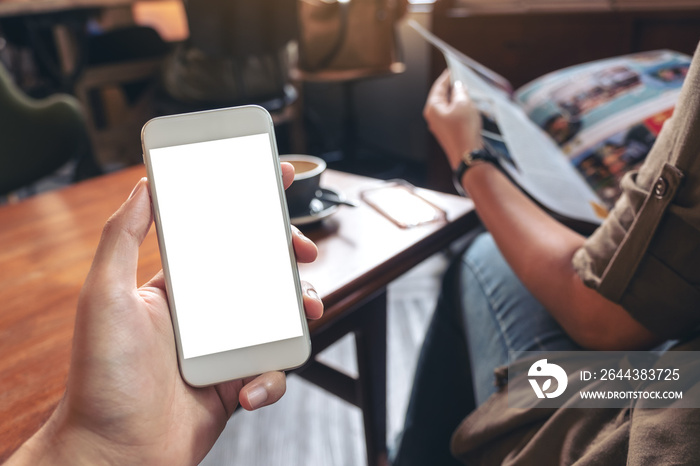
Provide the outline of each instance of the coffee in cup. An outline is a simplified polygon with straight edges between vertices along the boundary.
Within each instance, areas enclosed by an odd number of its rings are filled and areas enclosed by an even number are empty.
[[[295,154],[280,155],[280,161],[291,163],[295,169],[294,182],[286,192],[286,198],[291,218],[309,214],[309,207],[316,194],[320,187],[321,174],[326,170],[326,162],[321,158],[309,155]]]

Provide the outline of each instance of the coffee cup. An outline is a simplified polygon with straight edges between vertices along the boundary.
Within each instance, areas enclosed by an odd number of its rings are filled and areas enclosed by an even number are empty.
[[[327,166],[325,161],[321,158],[313,156],[298,154],[289,154],[280,156],[280,161],[291,163],[295,169],[294,183],[286,190],[286,198],[290,214],[292,217],[308,215],[311,202],[315,197],[317,191],[320,187],[320,179]]]

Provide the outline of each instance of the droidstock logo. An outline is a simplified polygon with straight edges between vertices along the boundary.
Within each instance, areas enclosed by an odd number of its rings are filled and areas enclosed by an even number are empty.
[[[567,374],[561,367],[555,364],[547,362],[547,359],[542,359],[535,362],[530,368],[527,376],[536,377],[535,379],[531,378],[528,379],[538,398],[555,398],[561,395],[566,389],[568,382]],[[552,378],[556,379],[557,385],[554,391],[548,392],[552,384]],[[546,378],[541,386],[538,379]]]

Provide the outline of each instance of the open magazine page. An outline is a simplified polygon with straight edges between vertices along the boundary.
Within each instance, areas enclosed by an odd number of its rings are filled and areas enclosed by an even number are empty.
[[[519,89],[515,95],[530,119],[540,126],[554,139],[608,207],[612,205],[620,194],[619,183],[621,177],[641,164],[652,146],[663,123],[672,113],[691,60],[688,55],[662,50],[635,54],[587,63],[550,73]]]
[[[545,207],[559,215],[592,224],[598,224],[607,216],[607,210],[601,200],[591,188],[586,181],[574,168],[554,141],[550,138],[534,123],[527,116],[520,107],[509,101],[497,101],[494,106],[495,118],[498,123],[505,148],[510,154],[511,163],[502,163],[503,167],[522,188]],[[486,144],[490,144],[489,140],[485,139]]]
[[[484,78],[472,68],[473,60],[465,60],[463,55],[417,24],[412,26],[443,53],[451,73],[452,79],[462,81],[484,117],[484,141],[500,159],[502,167],[524,190],[546,208],[558,215],[593,224],[599,224],[608,212],[602,202],[580,174],[571,164],[554,141],[536,124],[532,122],[520,107],[503,88]]]

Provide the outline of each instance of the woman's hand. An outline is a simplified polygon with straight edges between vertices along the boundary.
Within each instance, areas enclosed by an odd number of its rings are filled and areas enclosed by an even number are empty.
[[[456,169],[464,154],[482,147],[481,129],[482,127],[480,115],[463,84],[459,81],[451,86],[449,71],[445,70],[432,86],[425,105],[423,113],[430,129],[447,155],[448,161],[453,170]]]

